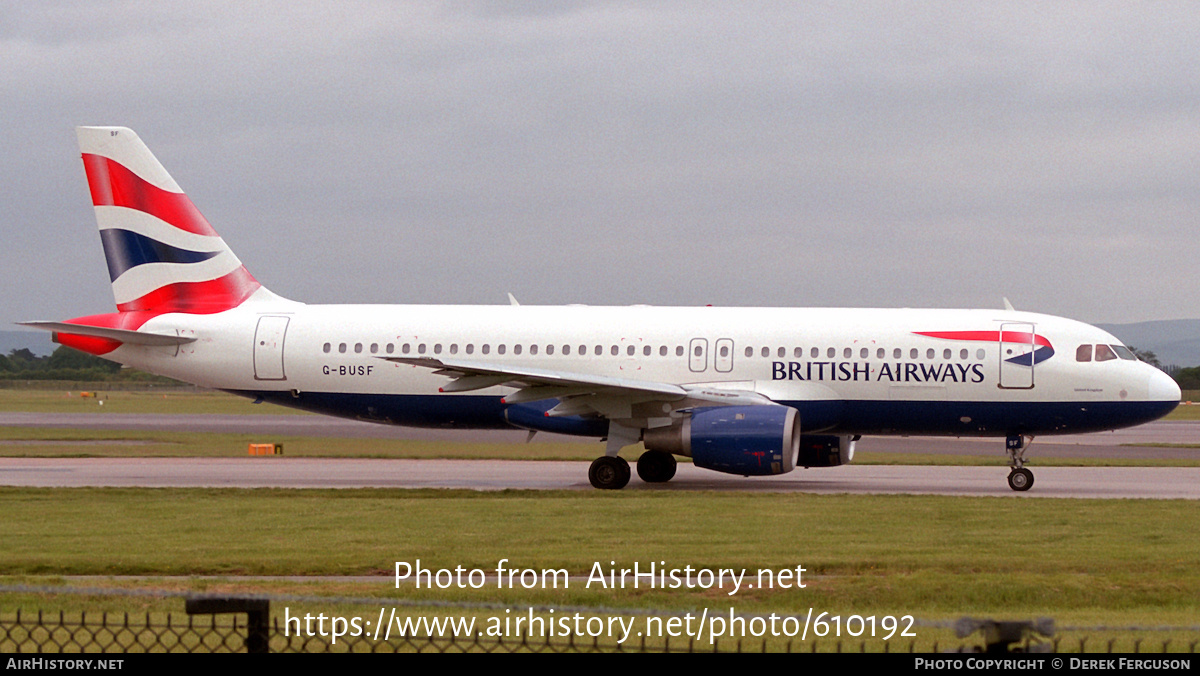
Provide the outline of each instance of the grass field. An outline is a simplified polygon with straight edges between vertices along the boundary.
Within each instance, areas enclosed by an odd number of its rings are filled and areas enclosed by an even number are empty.
[[[1062,625],[1193,626],[1200,610],[1200,541],[1193,535],[1200,507],[1189,501],[1030,501],[1002,498],[692,494],[627,494],[555,492],[213,490],[55,489],[0,489],[0,572],[7,582],[45,582],[72,575],[140,575],[150,579],[115,583],[207,591],[248,590],[311,596],[358,596],[601,607],[801,612],[809,607],[840,614],[908,615],[935,621],[968,615],[1010,618],[1053,617]],[[661,562],[676,568],[792,569],[803,565],[804,589],[705,590],[587,589],[584,580],[597,562],[607,571],[612,561],[617,568]],[[420,562],[427,568],[494,570],[502,557],[514,568],[565,569],[576,577],[568,589],[457,589],[428,591],[391,584],[395,561]],[[382,582],[312,580],[237,581],[241,575],[381,575]],[[74,602],[96,611],[163,608],[163,603],[121,598]],[[160,576],[229,575],[229,580],[155,579]],[[7,603],[34,604],[34,595],[3,597]]]

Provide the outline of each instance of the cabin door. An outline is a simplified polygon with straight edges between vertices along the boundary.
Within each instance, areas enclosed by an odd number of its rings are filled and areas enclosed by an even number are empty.
[[[1003,323],[1001,327],[999,342],[1000,359],[999,366],[1000,379],[998,387],[1010,389],[1032,389],[1035,383],[1034,372],[1035,328],[1033,324],[1025,323]]]
[[[284,365],[284,349],[285,337],[290,318],[285,316],[263,316],[259,318],[254,340],[254,372],[256,380],[286,380]]]

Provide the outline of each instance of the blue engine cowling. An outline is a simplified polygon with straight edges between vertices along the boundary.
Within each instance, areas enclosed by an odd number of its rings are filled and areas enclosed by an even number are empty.
[[[646,430],[643,439],[646,448],[692,457],[695,466],[717,471],[748,476],[785,474],[796,468],[801,439],[799,415],[795,409],[778,405],[710,407],[694,409],[690,417],[677,426]]]

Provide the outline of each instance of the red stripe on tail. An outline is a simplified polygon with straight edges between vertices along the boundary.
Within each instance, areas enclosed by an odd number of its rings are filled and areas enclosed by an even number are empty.
[[[116,161],[97,155],[84,153],[82,157],[94,206],[114,206],[130,208],[152,215],[182,230],[199,235],[218,236],[215,231],[185,194],[166,191],[146,181]]]
[[[165,285],[135,300],[119,304],[118,309],[121,313],[144,311],[160,314],[171,312],[181,312],[195,314],[212,314],[237,307],[262,286],[243,266],[228,274],[215,280],[196,282],[183,282]]]

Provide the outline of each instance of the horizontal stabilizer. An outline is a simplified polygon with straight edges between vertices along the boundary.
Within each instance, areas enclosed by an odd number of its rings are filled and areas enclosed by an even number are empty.
[[[92,326],[50,321],[29,321],[18,324],[52,332],[108,339],[131,345],[156,346],[175,346],[195,342],[197,338],[174,335],[144,332],[114,328]]]

